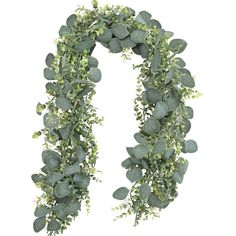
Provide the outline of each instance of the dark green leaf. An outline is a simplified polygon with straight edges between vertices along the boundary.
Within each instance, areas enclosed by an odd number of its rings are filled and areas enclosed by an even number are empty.
[[[62,91],[66,96],[69,92],[69,90],[70,92],[73,88],[69,81],[68,80],[64,80],[64,83]]]
[[[143,130],[146,134],[151,135],[156,133],[160,131],[161,127],[160,122],[155,119],[151,117],[147,119],[144,124],[143,129]]]
[[[145,43],[140,43],[138,44],[133,48],[132,49],[135,54],[143,56],[141,57],[143,58],[147,58],[148,56],[148,52],[149,54],[148,48]]]
[[[155,27],[161,29],[162,27],[159,21],[155,20],[156,19],[152,19],[150,20],[151,24],[151,27],[154,28]]]
[[[123,48],[122,50],[121,44],[119,39],[115,38],[113,38],[109,43],[109,47],[111,52],[113,53],[117,53],[122,52]]]
[[[129,190],[129,189],[125,187],[121,187],[119,188],[114,192],[112,196],[114,196],[112,197],[118,200],[123,200],[128,196]]]
[[[80,202],[72,202],[65,208],[67,209],[65,209],[68,214],[74,214],[78,212],[81,208],[81,206]]]
[[[77,18],[78,17],[74,14],[73,14],[69,16],[66,21],[66,26],[67,24],[68,28],[72,29]]]
[[[62,25],[59,31],[60,38],[61,37],[65,36],[71,33],[70,29],[65,25]]]
[[[76,51],[80,54],[83,53],[84,50],[87,50],[85,51],[90,52],[92,47],[96,44],[95,43],[93,39],[89,37],[86,38],[80,42],[75,47]]]
[[[148,198],[148,205],[152,207],[156,207],[160,209],[161,209],[165,208],[168,204],[165,203],[160,200],[160,198],[153,193],[152,192]]]
[[[104,30],[103,34],[102,34],[97,37],[97,40],[102,42],[107,43],[111,41],[112,37],[112,31],[110,29],[104,28]]]
[[[37,217],[43,217],[50,213],[50,209],[46,208],[48,207],[42,206],[37,206],[34,212],[34,215]]]
[[[127,178],[133,183],[133,182],[137,182],[138,181],[142,178],[142,171],[139,167],[135,167],[135,168],[128,170],[126,173]]]
[[[128,158],[124,160],[121,164],[122,167],[126,169],[129,169],[133,164],[130,158]]]
[[[160,101],[160,102],[157,103],[153,112],[153,116],[157,119],[161,119],[165,117],[168,113],[168,107],[165,102]]]
[[[182,53],[185,49],[187,46],[187,42],[181,39],[174,39],[170,41],[169,46],[169,50],[173,52],[174,53]]]
[[[58,182],[64,178],[64,175],[60,173],[56,172],[55,172],[48,174],[46,177],[46,178],[45,182],[51,186],[53,186]]]
[[[175,171],[179,174],[183,176],[186,172],[188,168],[188,162],[187,160],[183,158],[179,158],[176,163],[176,166]]]
[[[51,158],[55,158],[60,159],[60,156],[58,152],[51,150],[44,150],[42,153],[42,159],[45,164],[46,164],[47,160]]]
[[[130,36],[132,41],[135,43],[144,43],[147,36],[147,32],[143,30],[139,29],[135,29],[137,30],[132,31]]]
[[[57,128],[57,127],[59,124],[59,119],[57,115],[50,113],[51,114],[47,113],[46,113],[43,118],[44,126],[47,128],[52,129]]]
[[[171,158],[174,154],[175,151],[173,150],[175,149],[170,148],[166,149],[166,151],[164,153],[164,158],[167,160]]]
[[[167,147],[166,142],[164,139],[161,139],[159,140],[154,144],[153,149],[154,154],[163,154],[165,151]]]
[[[55,188],[55,194],[57,198],[63,198],[69,195],[71,191],[70,192],[69,184],[66,182],[61,182],[57,184]]]
[[[141,24],[145,24],[149,26],[150,24],[151,14],[146,11],[142,11],[137,15],[136,20],[137,22]]]
[[[149,151],[148,146],[144,144],[139,144],[135,146],[133,150],[133,152],[135,156],[137,159],[141,159],[147,155]]]
[[[155,104],[159,101],[161,101],[163,96],[163,92],[162,91],[155,88],[150,87],[148,88],[147,88],[145,93],[147,102],[150,104]]]
[[[194,112],[192,108],[188,106],[185,106],[184,111],[185,109],[185,117],[188,119],[192,119],[194,115]]]
[[[197,143],[193,140],[189,140],[185,142],[185,148],[186,152],[191,153],[193,153],[197,151],[198,149]]]
[[[53,211],[56,215],[58,218],[63,219],[67,219],[65,218],[69,215],[68,214],[66,211],[66,204],[64,203],[58,203],[58,204],[54,206],[52,210],[53,210]]]
[[[146,143],[145,135],[141,133],[135,133],[134,136],[135,140],[139,143]]]
[[[191,75],[187,74],[183,74],[180,78],[180,82],[181,82],[183,86],[187,87],[192,88],[195,86],[195,82]]]
[[[186,65],[185,61],[181,58],[178,57],[174,59],[176,64],[177,68],[181,68],[180,69],[185,67]]]
[[[77,159],[80,163],[84,161],[86,158],[86,153],[80,145],[78,148],[77,146],[76,153]]]
[[[44,71],[44,78],[48,80],[54,80],[56,76],[56,72],[52,69],[48,68],[45,68]]]
[[[51,53],[49,53],[46,57],[45,62],[48,67],[50,67],[53,63],[55,56]]]
[[[81,188],[86,189],[90,183],[90,176],[83,175],[81,174],[77,174],[76,176],[75,174],[73,181],[74,179],[75,184],[76,184]]]
[[[48,82],[45,87],[46,87],[46,92],[51,95],[53,96],[57,96],[61,94],[60,87],[56,84],[49,82]]]
[[[139,188],[139,194],[140,198],[145,200],[145,199],[149,197],[151,193],[151,189],[149,185],[147,183],[143,183]]]
[[[173,176],[174,181],[175,181],[180,184],[183,182],[183,175],[179,174],[178,172],[174,172],[172,178]]]
[[[95,57],[89,56],[88,57],[88,65],[91,67],[98,67],[98,61]]]
[[[143,159],[142,158],[141,163],[142,165],[145,170],[148,170],[149,169],[149,165],[147,160]]]
[[[101,79],[101,75],[102,77],[100,69],[93,67],[92,67],[89,72],[88,75],[88,79],[93,82],[96,83],[100,81]]]
[[[126,150],[131,157],[134,157],[134,151],[133,153],[134,148],[132,147],[126,147]]]
[[[123,48],[132,48],[136,46],[137,44],[131,40],[130,36],[128,36],[126,37],[120,41],[122,49]]]
[[[45,177],[44,175],[40,174],[33,174],[31,177],[33,182],[35,183],[39,183],[44,181]]]
[[[191,123],[188,119],[184,118],[183,117],[184,125],[184,132],[187,133],[190,131],[191,127]]]
[[[47,170],[51,171],[56,168],[60,165],[59,159],[55,156],[51,156],[50,158],[47,158],[46,163]]]
[[[71,125],[69,124],[60,129],[60,133],[63,140],[64,138],[64,140],[68,138],[69,137]]]
[[[72,174],[79,173],[80,171],[80,165],[79,163],[75,163],[69,166],[66,166],[64,170],[64,175],[67,176],[74,175]]]
[[[111,28],[112,31],[115,36],[120,39],[124,39],[125,37],[129,35],[129,31],[128,31],[126,26],[124,24],[120,23],[116,23],[112,25]]]
[[[47,230],[50,231],[56,231],[60,230],[61,226],[61,224],[55,219],[53,219],[49,221],[47,226]]]
[[[62,111],[66,111],[70,109],[71,107],[71,103],[65,96],[61,94],[62,95],[60,95],[57,97],[55,102],[57,107],[61,109]]]
[[[174,75],[174,70],[172,67],[168,72],[165,79],[165,85],[169,83],[172,79]]]
[[[152,59],[151,62],[150,66],[151,68],[152,73],[156,71],[158,68],[160,64],[161,60],[161,56],[159,51],[157,50],[154,54]]]
[[[168,110],[171,111],[175,111],[177,108],[179,104],[177,99],[174,97],[169,97],[168,99],[167,97],[166,103],[168,107]]]
[[[40,232],[46,225],[46,219],[45,217],[41,217],[36,219],[35,220],[33,224],[33,228],[35,232]]]

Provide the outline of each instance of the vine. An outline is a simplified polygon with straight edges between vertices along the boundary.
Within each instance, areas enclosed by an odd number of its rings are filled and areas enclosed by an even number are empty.
[[[139,125],[139,131],[133,135],[138,144],[133,147],[126,147],[129,157],[122,162],[122,167],[126,168],[126,175],[131,183],[131,187],[120,187],[113,193],[113,197],[124,202],[113,209],[121,212],[116,219],[129,215],[135,214],[135,226],[142,220],[159,217],[159,212],[170,204],[177,197],[177,183],[181,183],[188,166],[188,161],[182,157],[182,153],[192,153],[198,150],[196,142],[185,138],[191,127],[190,121],[193,117],[193,111],[191,107],[185,105],[185,100],[200,95],[194,90],[195,82],[189,70],[185,69],[185,61],[176,55],[183,52],[188,43],[181,39],[170,39],[174,34],[164,30],[159,22],[151,17],[150,13],[143,11],[136,15],[132,8],[117,6],[109,6],[99,7],[97,1],[93,1],[93,10],[88,10],[83,7],[79,7],[74,14],[69,17],[59,31],[60,36],[56,42],[57,48],[57,54],[49,53],[46,58],[46,67],[44,71],[44,76],[47,81],[46,90],[49,100],[43,104],[39,102],[36,108],[36,113],[43,116],[44,128],[34,133],[33,139],[43,135],[45,140],[42,158],[44,165],[39,173],[32,175],[32,181],[44,192],[37,200],[37,206],[34,213],[36,218],[33,224],[34,231],[38,232],[46,227],[48,235],[55,235],[64,231],[78,215],[83,205],[90,211],[90,200],[88,187],[91,181],[99,181],[96,175],[97,171],[95,166],[98,156],[98,148],[93,131],[93,126],[102,124],[102,119],[96,115],[96,109],[92,104],[92,98],[96,94],[95,86],[101,79],[101,72],[98,66],[98,60],[91,55],[97,43],[101,44],[113,53],[121,53],[124,60],[130,59],[130,55],[134,53],[141,56],[144,60],[142,64],[133,67],[141,72],[137,79],[137,90],[134,102],[134,112]]]

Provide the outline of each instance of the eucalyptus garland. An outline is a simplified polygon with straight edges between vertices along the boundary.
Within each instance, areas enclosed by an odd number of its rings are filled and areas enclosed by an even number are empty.
[[[140,71],[137,81],[137,91],[133,106],[138,124],[138,132],[133,135],[137,143],[134,147],[127,147],[128,158],[123,161],[121,165],[126,171],[126,176],[131,183],[129,187],[121,185],[113,194],[114,198],[122,201],[120,205],[113,209],[121,211],[116,218],[121,218],[127,215],[135,215],[135,226],[142,220],[159,216],[159,211],[167,207],[177,196],[177,184],[182,183],[189,162],[183,157],[183,153],[191,153],[196,152],[198,148],[195,141],[185,139],[191,127],[190,121],[193,117],[193,109],[185,104],[186,99],[198,97],[198,92],[194,90],[195,82],[183,59],[177,56],[185,50],[187,43],[181,39],[171,39],[173,33],[163,29],[159,21],[153,19],[150,13],[143,11],[136,15],[134,10],[128,7],[114,6],[98,7],[97,1],[93,1],[93,10],[80,7],[67,20],[65,25],[61,26],[59,33],[60,37],[56,40],[57,50],[56,54],[49,53],[46,58],[46,67],[44,71],[48,100],[45,104],[38,103],[36,110],[39,115],[43,114],[43,128],[33,134],[34,139],[42,134],[45,140],[42,155],[43,166],[40,172],[32,175],[32,180],[43,192],[41,196],[37,198],[37,206],[34,213],[36,218],[33,224],[34,231],[38,232],[46,227],[48,235],[55,235],[63,232],[78,215],[82,207],[90,208],[90,200],[88,188],[91,181],[99,181],[96,176],[97,171],[95,167],[98,156],[98,148],[93,132],[93,125],[102,123],[102,119],[97,116],[96,109],[92,104],[92,99],[96,92],[94,87],[101,79],[101,72],[98,66],[98,60],[91,55],[97,43],[100,43],[112,53],[122,53],[122,58],[129,59],[132,52],[143,57],[143,64],[133,66]]]

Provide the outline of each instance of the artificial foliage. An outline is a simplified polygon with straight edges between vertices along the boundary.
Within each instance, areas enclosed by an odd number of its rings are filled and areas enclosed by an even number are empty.
[[[117,218],[121,218],[128,215],[135,215],[135,226],[142,220],[160,216],[159,212],[170,204],[177,196],[177,185],[182,182],[188,167],[188,163],[183,154],[196,152],[198,148],[195,141],[186,139],[186,135],[192,126],[190,121],[193,117],[193,109],[185,104],[186,99],[198,97],[198,92],[194,90],[195,82],[183,59],[177,56],[185,50],[187,43],[181,39],[172,39],[173,33],[163,29],[159,21],[153,19],[150,13],[143,11],[137,14],[130,7],[112,6],[98,7],[97,1],[93,1],[93,10],[79,7],[73,15],[69,16],[65,24],[59,30],[59,37],[56,41],[57,50],[55,54],[49,53],[45,59],[46,67],[43,72],[46,83],[46,91],[49,100],[44,104],[38,103],[36,110],[37,114],[42,115],[44,127],[33,134],[34,139],[42,134],[45,141],[43,147],[42,156],[43,166],[40,172],[32,175],[32,180],[43,192],[41,196],[37,198],[37,205],[34,213],[36,218],[33,224],[34,231],[38,232],[46,228],[48,235],[55,235],[63,232],[79,214],[82,208],[90,209],[89,185],[91,181],[99,181],[96,176],[97,171],[95,166],[98,156],[98,148],[93,132],[93,126],[102,123],[102,119],[97,116],[96,109],[92,103],[92,99],[96,92],[96,84],[101,80],[102,76],[97,59],[91,55],[97,44],[101,44],[112,53],[121,53],[124,59],[130,59],[130,54],[137,54],[143,58],[143,63],[133,67],[140,71],[137,81],[136,96],[134,100],[134,111],[138,124],[137,132],[133,135],[137,143],[134,147],[126,147],[128,156],[121,164],[131,185],[121,184],[113,194],[114,199],[122,201],[114,210],[119,210]]]

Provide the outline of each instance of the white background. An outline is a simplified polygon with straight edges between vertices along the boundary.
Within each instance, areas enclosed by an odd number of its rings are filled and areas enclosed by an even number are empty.
[[[137,11],[146,10],[151,12],[154,18],[158,19],[166,30],[174,31],[176,37],[184,38],[189,44],[183,55],[188,67],[196,77],[197,89],[203,93],[202,98],[189,102],[195,109],[195,118],[192,123],[192,129],[188,137],[198,140],[199,150],[196,154],[186,156],[191,164],[179,191],[179,198],[161,213],[160,219],[143,223],[134,229],[132,218],[115,222],[111,221],[114,215],[110,209],[118,203],[111,196],[112,192],[121,185],[130,186],[120,165],[121,161],[127,157],[125,147],[134,144],[132,136],[137,126],[133,113],[133,99],[135,92],[135,77],[138,73],[132,71],[131,64],[141,60],[135,57],[131,62],[123,63],[119,55],[109,54],[105,48],[98,47],[94,54],[100,61],[100,68],[104,75],[97,88],[97,95],[94,102],[105,119],[104,126],[95,129],[100,147],[100,157],[97,167],[104,172],[101,176],[103,183],[91,185],[92,210],[89,216],[84,212],[63,235],[121,235],[140,236],[145,234],[166,236],[179,235],[183,236],[220,235],[236,236],[235,222],[236,176],[235,133],[236,83],[235,72],[236,38],[235,25],[236,19],[234,1],[206,0],[191,1],[187,0],[144,1],[126,0],[100,0],[100,4],[119,4],[131,6]],[[90,1],[80,0],[43,0],[39,1],[25,0],[8,0],[0,2],[0,20],[1,24],[0,43],[0,96],[1,112],[0,145],[1,149],[0,190],[0,223],[0,235],[34,235],[32,227],[35,196],[41,193],[35,187],[30,178],[31,174],[37,172],[42,165],[41,160],[42,140],[31,140],[32,132],[42,127],[42,118],[35,114],[35,106],[39,101],[43,102],[46,98],[44,91],[45,81],[42,74],[45,56],[50,52],[55,52],[54,42],[60,27],[79,4],[90,7]],[[46,235],[45,231],[38,235]]]

